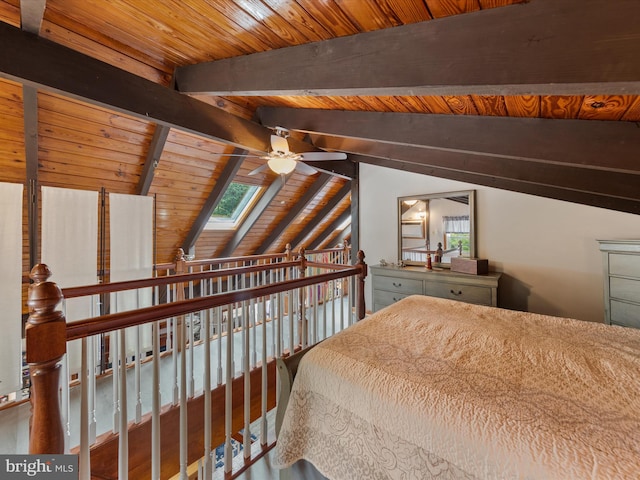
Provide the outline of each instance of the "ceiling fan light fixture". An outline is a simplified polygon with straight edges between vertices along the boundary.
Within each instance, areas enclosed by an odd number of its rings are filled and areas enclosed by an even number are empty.
[[[269,158],[267,162],[270,169],[276,173],[282,175],[286,175],[290,173],[295,169],[296,165],[296,160],[286,157],[273,157]]]

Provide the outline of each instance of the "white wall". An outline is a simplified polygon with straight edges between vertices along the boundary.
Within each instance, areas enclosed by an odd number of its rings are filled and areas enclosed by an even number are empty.
[[[640,216],[473,185],[369,165],[360,164],[360,244],[366,255],[365,261],[372,266],[382,259],[395,262],[398,258],[397,237],[397,197],[471,189],[476,190],[476,211],[477,257],[489,259],[490,269],[503,273],[499,293],[499,305],[508,308],[601,322],[603,318],[603,267],[597,239],[640,239]],[[367,309],[372,304],[370,275],[367,282]]]

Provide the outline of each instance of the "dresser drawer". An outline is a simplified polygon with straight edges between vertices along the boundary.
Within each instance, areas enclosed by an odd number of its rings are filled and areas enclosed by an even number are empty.
[[[475,304],[492,306],[492,293],[491,288],[451,283],[447,283],[425,282],[425,295],[462,301]]]
[[[610,277],[609,294],[610,298],[633,301],[634,302],[640,302],[640,280],[636,280],[614,277]]]
[[[609,256],[609,275],[626,276],[640,278],[640,255],[617,253],[611,253]]]
[[[392,292],[381,290],[374,290],[374,298],[375,306],[376,310],[390,305],[398,301],[411,295],[407,293]]]
[[[615,300],[611,300],[610,305],[611,323],[613,324],[636,328],[640,328],[640,305],[617,301]]]
[[[423,283],[422,280],[401,278],[400,277],[374,276],[373,281],[373,290],[384,290],[390,292],[400,292],[408,295],[411,294],[422,294]]]

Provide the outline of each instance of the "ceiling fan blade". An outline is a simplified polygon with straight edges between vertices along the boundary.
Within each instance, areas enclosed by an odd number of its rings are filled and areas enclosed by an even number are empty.
[[[300,162],[297,162],[296,169],[297,170],[301,173],[305,175],[312,175],[318,172],[318,170],[310,166]]]
[[[213,152],[209,154],[221,157],[239,157],[256,158],[260,158],[260,155],[250,154],[231,154],[223,153]]]
[[[268,164],[266,163],[260,166],[248,173],[249,176],[256,175],[256,174],[264,172],[268,167]]]
[[[346,154],[342,152],[305,152],[300,154],[303,160],[315,161],[330,160],[343,160],[347,158]]]
[[[276,135],[271,135],[271,145],[272,151],[284,153],[285,154],[289,153],[288,141],[284,138],[280,136]]]

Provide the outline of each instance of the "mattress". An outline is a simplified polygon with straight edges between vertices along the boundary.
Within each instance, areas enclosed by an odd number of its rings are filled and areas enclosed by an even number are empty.
[[[424,296],[412,296],[384,309],[328,339],[312,349],[300,363],[276,447],[274,461],[277,468],[285,468],[300,459],[307,459],[329,479],[457,479],[461,478],[530,479],[640,479],[640,330],[469,304]]]

